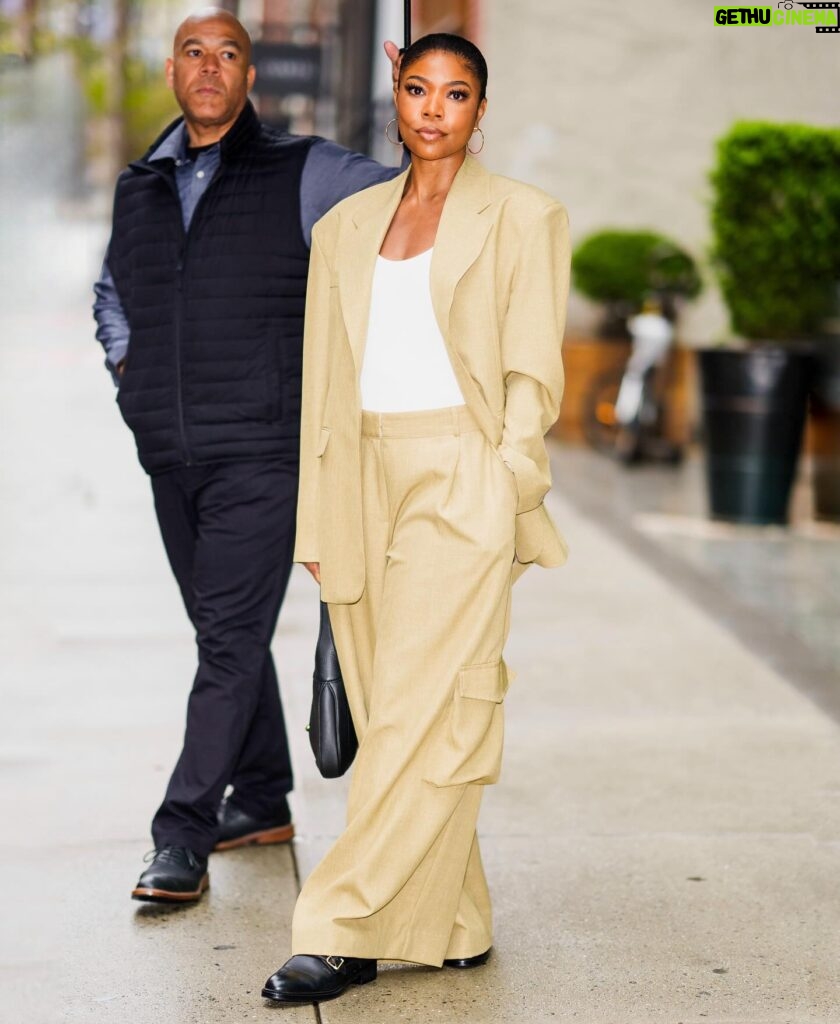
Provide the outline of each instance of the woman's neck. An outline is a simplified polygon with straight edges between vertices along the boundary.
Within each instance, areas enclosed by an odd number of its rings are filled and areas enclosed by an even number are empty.
[[[466,157],[464,151],[443,159],[431,161],[422,159],[412,154],[411,161],[411,168],[404,197],[421,205],[439,203],[445,199],[457,173],[463,164]]]
[[[434,245],[445,202],[453,181],[465,158],[463,152],[434,162],[412,157],[411,168],[402,198],[389,227],[380,250],[380,255],[387,259],[396,260],[411,258],[428,249]]]

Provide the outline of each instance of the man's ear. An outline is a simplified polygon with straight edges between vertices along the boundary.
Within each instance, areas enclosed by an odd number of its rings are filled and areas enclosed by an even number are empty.
[[[247,76],[247,87],[249,92],[253,89],[256,78],[256,69],[254,65],[250,65],[248,69]]]
[[[167,84],[170,89],[174,89],[174,62],[172,58],[167,58],[165,65],[165,73]]]

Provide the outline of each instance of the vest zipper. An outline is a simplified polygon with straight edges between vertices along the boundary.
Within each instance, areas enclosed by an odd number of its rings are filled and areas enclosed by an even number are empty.
[[[175,345],[176,369],[176,399],[179,433],[184,463],[188,467],[192,465],[191,455],[187,442],[184,413],[182,373],[181,334],[181,329],[183,305],[183,273],[186,250],[186,239],[184,238],[176,269]]]
[[[212,180],[207,186],[196,204],[188,230],[183,229],[183,213],[177,183],[174,176],[147,166],[146,168],[166,180],[175,197],[181,232],[181,246],[176,267],[176,302],[175,317],[176,399],[178,426],[183,461],[188,468],[193,464],[187,440],[184,412],[182,367],[182,347],[181,343],[183,311],[183,274],[187,260],[189,239],[198,214],[207,194],[214,186],[223,172],[223,165],[220,164]]]
[[[175,366],[176,376],[176,412],[182,460],[187,467],[192,465],[191,454],[187,443],[182,390],[181,330],[183,299],[183,271],[185,262],[187,233],[183,226],[183,213],[177,183],[173,175],[155,166],[140,163],[139,168],[147,172],[151,172],[166,182],[172,193],[175,200],[180,234],[180,247],[175,270],[175,285],[176,293],[174,315]]]

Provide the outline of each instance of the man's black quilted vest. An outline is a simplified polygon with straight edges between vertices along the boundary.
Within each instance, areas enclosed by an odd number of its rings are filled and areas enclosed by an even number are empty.
[[[299,430],[303,318],[309,254],[301,229],[300,179],[311,140],[286,136],[261,126],[250,103],[221,142],[221,166],[197,206],[188,233],[184,232],[172,161],[148,162],[148,155],[125,170],[118,181],[108,262],[130,326],[130,345],[117,399],[123,416],[134,433],[142,466],[152,475],[178,466],[222,461],[297,456]]]

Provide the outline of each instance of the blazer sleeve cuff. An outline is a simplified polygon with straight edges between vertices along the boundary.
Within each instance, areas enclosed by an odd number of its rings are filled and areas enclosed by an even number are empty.
[[[518,497],[517,514],[526,513],[540,506],[550,486],[550,479],[546,480],[545,475],[533,460],[507,444],[502,443],[498,448],[498,452],[504,462],[510,469],[514,475],[517,487]]]

